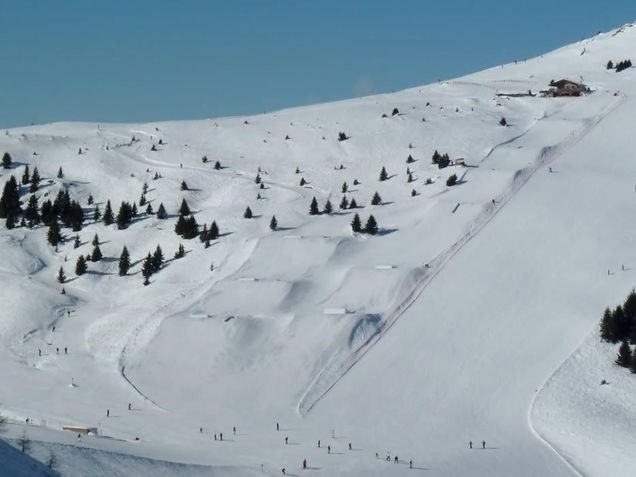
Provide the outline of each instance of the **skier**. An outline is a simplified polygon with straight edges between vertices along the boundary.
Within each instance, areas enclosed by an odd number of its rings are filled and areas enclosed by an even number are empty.
[[[413,462],[411,459],[409,462],[409,468],[412,469],[413,467]]]
[[[625,271],[625,268],[623,264],[621,266],[622,271]]]
[[[552,169],[553,168],[549,167],[549,172],[552,173]]]
[[[203,433],[203,429],[204,428],[200,427],[200,433]],[[130,403],[129,405],[129,411],[130,409]]]
[[[327,448],[328,450],[328,454],[330,454],[330,451],[331,449],[329,444]]]
[[[77,436],[78,441],[81,440],[81,435],[79,432]]]
[[[317,447],[320,448],[321,446],[321,442],[319,438],[317,445],[318,443]]]
[[[279,431],[279,424],[277,421],[276,426],[276,430]]]
[[[386,460],[386,461],[390,461],[390,454],[387,453]]]
[[[286,469],[284,468],[282,468],[282,474],[285,475],[286,475]]]
[[[288,438],[286,435],[285,439],[285,443],[287,446],[288,442]]]
[[[67,310],[67,317],[70,317],[70,310]]]
[[[473,448],[473,444],[472,441],[469,441],[469,448],[471,449]]]
[[[64,347],[64,353],[65,355],[69,353],[67,351],[67,347]]]
[[[52,328],[52,332],[55,332],[56,327],[54,325]]]
[[[132,410],[132,406],[130,402],[128,404],[128,410],[130,411]],[[201,431],[202,433],[202,429],[201,427]]]
[[[307,469],[307,463],[306,459],[303,459],[303,465],[302,463],[303,470]]]
[[[56,353],[59,354],[59,347],[56,347]]]
[[[394,463],[397,464],[399,462],[397,454],[394,459]]]
[[[109,417],[110,411],[111,410],[107,409],[106,416],[107,417]]]
[[[38,349],[39,356],[41,357],[42,355],[41,349]]]
[[[219,433],[219,437],[220,441],[223,441],[223,434],[221,433]]]
[[[214,437],[215,442],[217,439],[217,435],[215,432]]]
[[[351,441],[348,445],[349,450],[352,450],[352,446]]]
[[[482,442],[482,448],[485,449],[485,448],[486,443],[484,439]]]
[[[233,430],[233,434],[236,435],[236,428],[234,425]]]

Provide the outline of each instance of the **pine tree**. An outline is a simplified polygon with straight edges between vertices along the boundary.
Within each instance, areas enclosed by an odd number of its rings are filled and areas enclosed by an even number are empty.
[[[80,276],[86,273],[87,271],[87,263],[85,258],[82,254],[77,258],[75,270],[76,275]]]
[[[379,181],[386,181],[388,178],[388,174],[385,167],[383,166],[380,173],[379,177]]]
[[[255,182],[256,184],[260,184],[261,183],[261,179],[260,174],[257,174],[256,178],[255,176]]]
[[[143,263],[142,268],[142,275],[144,278],[144,285],[148,285],[150,283],[149,279],[152,274],[154,270],[152,257],[150,253],[149,252]]]
[[[142,187],[142,193],[145,195],[148,191],[148,186],[147,182],[144,182],[143,186]]]
[[[187,239],[191,239],[197,236],[199,232],[198,231],[198,225],[194,216],[190,216],[184,220],[184,227],[183,238]]]
[[[411,193],[411,197],[413,197],[417,196],[417,191],[414,189],[412,189]]]
[[[450,187],[456,185],[457,183],[457,175],[455,174],[451,174],[453,175],[449,176],[446,182],[446,185]]]
[[[151,202],[150,204],[149,202],[146,208],[145,214],[148,215],[153,215],[154,213]]]
[[[356,213],[353,218],[351,224],[351,228],[354,233],[358,233],[361,232],[361,221],[359,215]]]
[[[118,229],[122,230],[127,228],[131,222],[134,215],[133,207],[126,201],[122,201],[118,212],[117,219],[117,225]]]
[[[101,212],[99,208],[99,205],[96,204],[94,209],[93,216],[93,220],[96,222],[100,221],[101,217]]]
[[[301,186],[302,186],[306,185],[306,181],[305,181],[304,177],[301,177],[299,184]]]
[[[314,196],[311,202],[309,211],[309,215],[317,215],[319,214],[318,203],[315,197]]]
[[[92,205],[94,203],[94,199],[92,195],[93,194],[89,194],[87,201],[88,206],[89,205]]]
[[[348,190],[348,186],[346,181],[344,182],[343,183],[341,189],[342,193],[345,194]]]
[[[94,247],[95,246],[99,245],[100,241],[99,240],[98,234],[96,233],[93,238],[91,243]]]
[[[136,217],[138,214],[137,206],[135,202],[133,202],[131,210],[131,218],[134,217]]]
[[[406,161],[407,164],[411,164],[411,163],[415,162],[415,159],[409,154]]]
[[[34,167],[34,168],[30,181],[30,192],[33,193],[37,191],[39,187],[39,183],[41,179],[37,167]]]
[[[370,215],[366,223],[365,227],[365,231],[367,234],[376,235],[378,231],[378,226],[376,221],[373,215]]]
[[[219,229],[215,221],[213,221],[208,232],[208,240],[214,240],[218,239],[219,235]]]
[[[158,244],[153,255],[152,260],[153,269],[155,272],[159,270],[163,264],[164,260],[164,256],[161,248]]]
[[[108,226],[114,223],[114,217],[113,212],[111,206],[110,200],[108,200],[104,211],[103,218],[103,223]]]
[[[157,218],[159,219],[163,219],[167,218],[167,214],[164,206],[161,202],[157,211]]]
[[[295,170],[295,174],[299,174],[300,172],[300,170],[298,166],[297,166]]]
[[[81,243],[79,235],[76,235],[74,241],[74,249],[76,249],[80,247],[81,245]]]
[[[349,205],[347,198],[343,195],[342,199],[339,206],[340,209],[347,209]]]
[[[57,281],[62,284],[65,282],[66,278],[66,276],[64,270],[62,266],[61,265],[58,271],[57,280]]]
[[[614,339],[613,342],[623,341],[627,337],[628,329],[626,325],[627,320],[624,312],[622,306],[619,305],[615,310],[612,317],[612,330]]]
[[[14,228],[15,228],[17,219],[15,214],[11,212],[7,215],[5,223],[6,228],[10,230]]]
[[[217,160],[215,163],[214,168],[215,170],[219,170],[221,169],[221,165],[219,161]]]
[[[38,206],[37,197],[33,193],[29,198],[25,211],[24,215],[25,219],[29,221],[29,227],[33,228],[32,227],[40,222],[40,215],[38,210]]]
[[[330,214],[333,212],[333,207],[330,201],[331,200],[327,200],[324,207],[324,213],[329,215]]]
[[[92,252],[90,256],[91,261],[96,262],[100,261],[103,257],[99,245],[95,245]]]
[[[121,254],[119,260],[119,276],[123,276],[127,275],[131,265],[129,252],[126,246],[124,246]]]
[[[506,117],[502,117],[500,121],[499,122],[500,125],[503,126],[507,126],[507,122],[505,118]]]
[[[6,182],[3,191],[2,196],[0,196],[0,218],[5,218],[11,215],[15,218],[20,212],[20,204],[18,186],[15,177],[12,175]]]
[[[354,179],[353,184],[355,186],[359,185],[361,183],[357,180],[359,179]]]
[[[265,189],[265,184],[262,182],[261,182],[259,187],[261,190]]]
[[[146,198],[144,194],[142,193],[139,200],[139,206],[141,207],[145,205],[146,203]]]
[[[243,215],[243,217],[247,219],[250,219],[254,216],[253,215],[252,211],[249,206],[247,206]]]
[[[7,152],[6,151],[3,155],[2,160],[3,167],[4,169],[8,169],[10,168],[12,163],[12,159],[11,155]]]
[[[30,171],[28,163],[25,167],[22,177],[21,181],[24,186],[30,182]]]
[[[381,204],[382,200],[378,192],[375,192],[372,198],[371,204],[373,205],[377,205]]]
[[[60,166],[58,170],[57,177],[57,178],[61,179],[64,178],[64,175],[62,167]]]
[[[185,250],[182,244],[179,244],[179,246],[176,252],[175,253],[174,258],[177,259],[183,258],[185,255]]]
[[[349,204],[349,209],[354,209],[358,208],[358,205],[354,198],[352,198]]]
[[[180,187],[182,191],[186,191],[189,190],[187,183],[186,184],[185,180],[182,180]]]
[[[630,337],[633,328],[636,327],[636,290],[632,289],[626,299],[623,305],[623,309],[625,317],[625,320],[623,324],[623,332],[626,337]]]
[[[186,198],[183,198],[181,203],[179,211],[179,214],[182,216],[186,216],[191,214],[191,211],[185,199]]]
[[[407,183],[409,183],[413,182],[413,177],[411,172],[410,171],[407,175]]]
[[[625,339],[622,343],[619,349],[615,363],[620,366],[625,367],[630,367],[632,358],[631,350],[627,341]]]
[[[175,233],[178,235],[183,235],[183,234],[185,230],[185,219],[183,215],[179,215],[179,217],[175,225]]]
[[[208,224],[204,224],[201,232],[199,237],[201,242],[204,243],[207,241],[209,241],[207,225]]]
[[[277,220],[275,216],[272,216],[269,227],[272,231],[276,231],[278,226]]]
[[[57,220],[53,220],[50,225],[47,235],[47,239],[50,244],[55,247],[62,239],[60,229]]]

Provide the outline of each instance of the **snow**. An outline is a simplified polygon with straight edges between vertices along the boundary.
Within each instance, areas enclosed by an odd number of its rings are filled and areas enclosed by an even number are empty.
[[[13,421],[8,437],[20,436],[28,416],[28,432],[43,452],[54,448],[65,475],[82,475],[89,464],[96,475],[249,475],[257,473],[297,475],[303,458],[321,475],[409,475],[408,461],[437,475],[629,475],[633,465],[634,378],[611,366],[606,345],[597,344],[596,327],[604,306],[621,300],[633,284],[631,247],[636,229],[631,223],[634,199],[634,70],[605,71],[606,60],[628,58],[636,42],[636,30],[629,25],[524,62],[497,67],[462,78],[399,92],[248,117],[146,124],[61,123],[13,129],[0,136],[0,152],[9,151],[17,163],[37,166],[43,179],[39,196],[53,197],[62,184],[84,205],[90,193],[100,205],[138,200],[144,180],[154,209],[163,201],[170,216],[166,221],[142,215],[124,232],[89,220],[80,234],[83,245],[74,250],[72,233],[56,252],[46,244],[46,228],[0,230],[2,316],[0,320],[0,370],[7,384],[0,393],[0,411]],[[217,222],[222,236],[207,249],[197,240],[180,240],[173,231],[180,199],[186,198],[199,224]],[[539,92],[553,79],[581,77],[595,92],[580,98],[495,97],[497,91]],[[142,286],[141,262],[160,243],[168,262],[147,287]],[[73,273],[77,256],[89,253],[96,232],[105,258],[80,278]],[[349,225],[355,211],[364,222],[372,213],[381,227],[377,237],[351,233]],[[467,163],[440,170],[429,162],[434,149]],[[134,263],[128,277],[117,276],[117,258],[126,244]],[[361,209],[337,210],[344,181]],[[98,435],[77,439],[63,425],[98,427]],[[307,215],[312,197],[322,206],[330,198],[334,214]],[[63,296],[55,275],[62,265],[69,278]],[[408,166],[417,180],[406,183],[407,155],[417,160]],[[184,259],[171,259],[180,242],[187,248]],[[462,181],[447,188],[446,178],[455,172]],[[369,205],[375,191],[381,194],[384,205]],[[278,218],[279,232],[268,229],[272,214]],[[21,177],[22,165],[1,174]],[[393,178],[378,182],[382,165]],[[398,465],[383,460],[388,453],[401,459]],[[255,212],[252,220],[242,218],[247,205]],[[264,190],[253,182],[260,167]],[[599,375],[607,376],[610,386],[599,387]],[[381,118],[397,106],[401,115]],[[337,141],[340,130],[351,138]],[[66,178],[55,178],[61,165]],[[191,190],[179,190],[183,179]]]

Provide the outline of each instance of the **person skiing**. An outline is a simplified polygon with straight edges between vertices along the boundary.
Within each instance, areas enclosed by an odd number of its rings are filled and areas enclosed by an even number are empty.
[[[473,448],[473,444],[472,441],[469,441],[469,448],[471,449]]]
[[[214,433],[214,438],[215,442],[217,439],[217,435],[218,434]]]
[[[288,442],[288,438],[286,435],[285,439],[285,443],[287,446]]]
[[[394,463],[397,464],[399,462],[397,454],[394,459]]]
[[[348,445],[349,450],[352,450],[352,445],[350,441]]]
[[[236,435],[236,428],[234,425],[233,430],[233,434]]]
[[[279,424],[277,421],[276,426],[276,430],[279,431],[280,429],[279,428]]]
[[[203,433],[203,429],[204,428],[200,427],[200,433]],[[130,403],[129,405],[129,411],[130,409]]]
[[[321,443],[320,438],[317,443],[317,447],[319,448],[321,447]]]
[[[411,459],[409,462],[409,468],[412,469],[413,467],[413,462]]]
[[[107,409],[106,416],[107,417],[109,417],[110,411],[111,410]]]
[[[223,434],[221,433],[219,433],[219,437],[220,441],[223,441]]]
[[[485,449],[486,442],[484,441],[486,440],[482,440],[482,448]]]
[[[307,463],[306,459],[303,459],[303,461],[302,466],[303,470],[307,469]]]
[[[282,471],[281,471],[283,475],[286,475],[286,469],[284,468],[282,468]]]
[[[59,354],[59,347],[56,347],[56,353]]]
[[[67,347],[64,347],[64,353],[65,355],[68,354],[68,350]]]
[[[328,454],[330,454],[330,451],[331,449],[329,444],[327,448],[328,450]]]
[[[41,357],[42,355],[41,349],[38,349],[39,356]]]
[[[128,410],[131,411],[132,409],[132,405],[129,401],[128,406]],[[202,428],[201,427],[200,432],[202,432]]]
[[[52,328],[53,333],[54,332],[55,332],[56,327],[54,325]]]

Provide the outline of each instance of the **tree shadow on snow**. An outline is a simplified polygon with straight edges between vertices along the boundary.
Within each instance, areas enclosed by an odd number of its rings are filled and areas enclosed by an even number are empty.
[[[388,228],[384,229],[379,229],[376,235],[381,236],[383,236],[391,234],[399,230],[400,229],[394,228]]]

